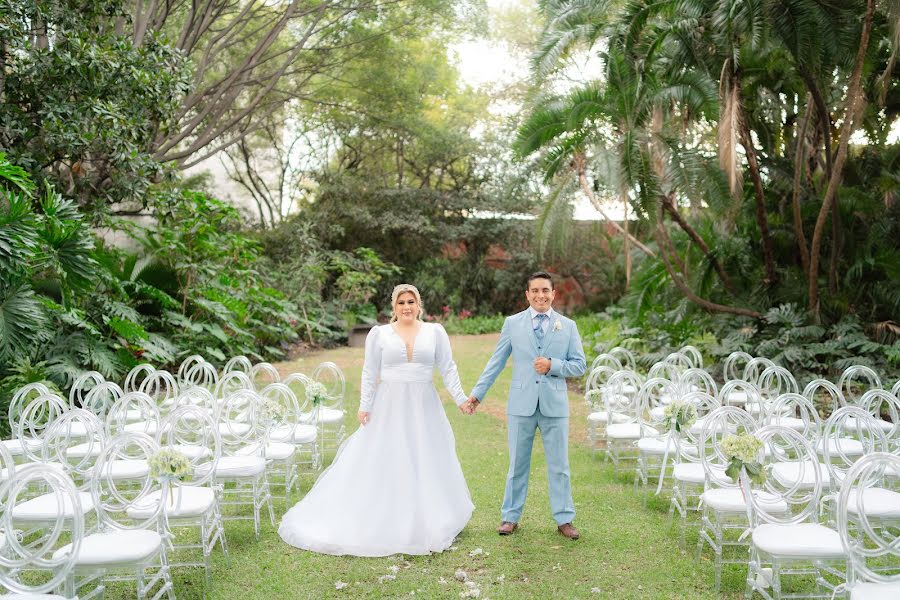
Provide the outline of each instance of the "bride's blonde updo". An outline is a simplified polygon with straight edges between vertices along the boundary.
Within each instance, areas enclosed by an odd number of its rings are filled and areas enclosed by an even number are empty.
[[[391,321],[392,323],[398,320],[398,317],[396,311],[397,302],[400,295],[407,292],[411,293],[415,296],[417,303],[419,309],[417,319],[424,322],[425,313],[420,294],[417,288],[410,284],[400,284],[395,286],[391,295],[391,304],[392,308],[391,313]]]

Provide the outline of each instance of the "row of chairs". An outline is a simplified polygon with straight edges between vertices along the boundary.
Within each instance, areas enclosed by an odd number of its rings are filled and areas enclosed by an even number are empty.
[[[649,485],[670,491],[670,516],[679,513],[682,541],[689,512],[699,513],[698,557],[707,544],[715,554],[716,590],[720,588],[722,564],[737,563],[748,565],[746,597],[756,592],[767,598],[798,597],[829,597],[836,592],[833,580],[841,582],[838,591],[849,586],[853,594],[897,592],[899,584],[900,468],[900,417],[899,383],[890,391],[881,388],[881,380],[869,367],[859,366],[845,370],[837,383],[816,379],[801,392],[790,372],[764,359],[737,353],[726,359],[723,371],[727,379],[721,389],[703,366],[701,354],[688,346],[653,366],[644,378],[634,370],[634,357],[621,347],[596,358],[587,378],[586,398],[593,409],[588,419],[591,440],[613,461],[617,471],[627,464],[635,464],[635,489]],[[726,474],[730,461],[721,442],[738,433],[751,433],[763,441],[766,483],[743,487]],[[785,596],[782,580],[789,575],[815,575],[815,592]],[[666,431],[666,405],[690,406],[691,422],[680,431]],[[875,553],[896,575],[892,578],[867,566],[864,559]],[[841,562],[843,570],[828,565]]]
[[[266,509],[274,527],[273,486],[289,501],[302,469],[315,473],[321,469],[324,446],[340,442],[343,436],[343,375],[333,363],[322,363],[310,377],[297,373],[281,379],[274,367],[233,358],[221,373],[198,357],[190,357],[176,375],[144,365],[131,371],[121,388],[91,372],[77,379],[66,402],[41,384],[29,384],[16,393],[10,405],[10,422],[17,436],[0,444],[3,513],[0,528],[0,582],[14,592],[55,590],[68,598],[101,596],[108,581],[124,578],[137,581],[137,598],[174,598],[170,568],[181,566],[202,566],[210,583],[210,556],[217,544],[228,557],[224,521],[251,518],[258,540],[261,515]],[[189,464],[182,480],[154,472],[154,464],[170,450]],[[329,411],[341,412],[341,423],[333,426],[321,416]],[[173,563],[169,555],[173,549],[185,560]],[[194,528],[190,540],[175,533]],[[35,579],[35,572],[49,572],[53,576]]]

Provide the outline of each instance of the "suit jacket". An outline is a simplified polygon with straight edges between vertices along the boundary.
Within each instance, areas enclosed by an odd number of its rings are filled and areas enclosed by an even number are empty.
[[[551,417],[567,417],[569,413],[566,378],[583,376],[586,368],[586,361],[576,323],[570,319],[555,313],[542,340],[538,340],[533,329],[529,311],[527,310],[506,318],[495,349],[471,394],[482,401],[511,355],[513,369],[511,385],[506,414],[517,416],[532,416],[540,402],[541,414]],[[533,362],[539,355],[551,359],[551,369],[545,376],[535,373]]]

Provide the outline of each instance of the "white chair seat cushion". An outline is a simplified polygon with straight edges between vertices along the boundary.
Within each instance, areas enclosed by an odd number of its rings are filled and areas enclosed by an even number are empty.
[[[10,469],[2,468],[4,469],[0,469],[0,483],[9,479],[9,473]],[[14,468],[12,472],[15,472]]]
[[[232,421],[229,423],[219,423],[219,431],[221,436],[243,436],[249,433],[250,429],[250,425],[246,423]]]
[[[866,488],[862,493],[862,507],[869,518],[874,517],[884,519],[900,519],[900,493],[891,490],[880,488]],[[847,507],[849,511],[856,515],[860,514],[859,495],[859,488],[849,491]]]
[[[151,421],[140,421],[138,422],[131,422],[125,425],[124,430],[126,432],[130,432],[145,433],[151,436],[155,436],[158,432],[159,427],[157,422]]]
[[[800,432],[804,431],[806,424],[802,419],[788,416],[777,416],[772,419],[772,424],[788,428]]]
[[[820,480],[820,485],[825,486],[829,485],[831,480],[829,472],[826,465],[819,463],[817,467],[811,460],[802,462],[778,462],[772,465],[771,471],[774,478],[783,485],[788,486],[792,486],[800,480],[802,488],[811,488],[815,483],[815,478],[814,469],[818,468]]]
[[[858,583],[853,586],[850,591],[850,600],[897,600],[900,596],[900,582],[892,583],[877,583],[868,582],[864,583]]]
[[[589,414],[587,418],[589,422],[600,423],[609,423],[608,411],[596,411]],[[628,417],[620,413],[613,412],[613,423],[623,423],[628,421]]]
[[[12,512],[13,520],[30,521],[40,521],[55,520],[60,510],[57,493],[49,493],[31,499],[16,505]],[[92,495],[86,492],[80,492],[78,496],[82,515],[90,512],[94,507]],[[74,508],[68,495],[63,495],[62,515],[66,518],[72,518],[74,514]]]
[[[274,429],[270,435],[270,439],[279,442],[291,442],[295,444],[313,443],[318,438],[318,431],[315,426],[306,424],[298,424],[293,426],[288,425],[284,425]]]
[[[296,447],[292,443],[278,442],[271,442],[266,445],[265,454],[266,459],[275,460],[285,460],[291,457],[296,451]],[[237,455],[244,456],[253,455],[257,454],[258,443],[243,447],[236,452]]]
[[[788,525],[776,524],[764,524],[755,528],[752,535],[753,544],[760,550],[774,556],[786,557],[832,558],[837,559],[845,557],[839,534],[835,531],[822,525],[813,523],[801,523]]]
[[[343,422],[345,413],[343,410],[328,408],[321,408],[319,411],[319,421],[324,424],[333,424]]]
[[[701,417],[696,420],[689,430],[691,434],[698,437],[702,434],[706,423],[706,417]],[[710,433],[717,432],[715,433],[721,432],[723,428],[727,428],[730,432],[734,432],[736,430],[736,426],[732,424],[725,425],[721,420],[715,422],[715,427],[710,428]]]
[[[704,483],[706,478],[704,469],[702,463],[691,463],[688,462],[675,465],[673,472],[673,476],[676,480],[689,483]],[[724,469],[714,467],[718,477],[726,481],[731,481],[725,474]]]
[[[0,550],[2,550],[6,545],[6,537],[3,532],[0,532]]]
[[[189,444],[175,444],[167,447],[181,453],[192,462],[201,459],[212,457],[212,451],[205,447],[199,445]]]
[[[642,426],[638,423],[623,423],[621,424],[614,424],[607,427],[607,438],[619,440],[637,440],[644,436],[658,436],[659,432],[655,429],[646,425]]]
[[[837,438],[829,441],[829,454],[837,456],[840,452],[849,457],[854,456],[862,456],[864,453],[864,445],[858,440],[850,438]],[[824,448],[825,440],[820,440],[816,447],[819,454],[824,454]]]
[[[66,597],[53,594],[43,594],[28,593],[24,594],[5,594],[0,596],[0,600],[67,600]]]
[[[148,462],[142,459],[119,459],[106,463],[103,473],[103,477],[108,477],[114,480],[141,479],[148,476],[150,470]],[[93,475],[97,469],[96,465],[89,472]]]
[[[169,518],[181,518],[201,516],[207,513],[215,503],[215,495],[212,489],[204,487],[190,486],[175,486],[172,491],[171,497],[166,492],[166,512]],[[162,490],[157,490],[143,498],[126,511],[130,518],[138,520],[147,519],[154,514],[160,501]]]
[[[849,417],[843,421],[843,430],[851,432],[860,429],[867,432],[872,426],[872,420],[863,420],[861,428],[857,423],[857,418],[853,417]],[[882,419],[874,420],[875,426],[885,433],[890,433],[894,428],[893,423]]]
[[[3,440],[2,443],[12,456],[20,456],[24,454],[23,442],[18,439],[14,439],[10,440]],[[32,450],[38,450],[41,446],[41,442],[38,440],[30,440],[28,443],[28,447]]]
[[[674,456],[674,452],[676,452],[676,444],[674,438],[668,438],[668,443],[666,443],[666,436],[658,437],[644,437],[638,440],[637,445],[638,449],[643,453],[648,454],[661,455],[665,454],[667,445],[670,456]],[[692,445],[681,443],[680,450],[684,453],[692,456],[696,456],[698,451],[696,447]]]
[[[85,442],[68,447],[65,453],[67,458],[78,459],[84,458],[90,455],[93,457],[99,456],[103,448],[102,442],[98,440],[93,442]]]
[[[76,565],[81,566],[103,566],[107,567],[145,562],[154,557],[162,547],[162,538],[157,532],[148,530],[124,530],[90,535],[83,537]],[[54,558],[59,558],[70,551],[71,545],[65,545],[54,553]]]
[[[747,506],[741,489],[736,488],[717,488],[706,490],[701,496],[703,504],[710,507],[719,512],[738,513],[746,513]],[[765,492],[754,492],[759,503],[763,504],[766,511],[770,513],[786,513],[788,509],[787,503],[779,497]]]
[[[735,405],[742,405],[746,403],[748,399],[748,395],[745,391],[734,390],[730,391],[724,399],[724,404]]]
[[[265,459],[258,456],[225,456],[220,458],[215,470],[215,477],[219,478],[228,477],[253,477],[262,473],[265,469]],[[205,474],[209,468],[209,464],[198,466],[196,470],[199,476]]]

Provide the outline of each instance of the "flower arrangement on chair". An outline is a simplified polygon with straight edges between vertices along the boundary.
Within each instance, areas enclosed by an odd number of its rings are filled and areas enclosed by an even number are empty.
[[[663,414],[664,418],[664,425],[667,431],[674,434],[679,435],[684,431],[691,428],[697,422],[697,412],[696,408],[693,404],[677,399],[665,406]]]
[[[328,394],[326,388],[322,383],[316,382],[310,382],[306,387],[306,398],[313,406],[317,407],[321,405],[324,401],[328,399]]]
[[[725,474],[735,481],[739,481],[740,476],[743,471],[755,483],[760,485],[766,482],[766,472],[758,459],[763,446],[762,441],[752,434],[745,433],[726,437],[722,440],[721,447],[726,458],[730,461]]]
[[[171,485],[172,481],[183,481],[191,475],[192,471],[192,466],[190,460],[182,453],[176,450],[169,448],[163,448],[156,452],[149,460],[150,476],[161,482],[166,482],[168,485],[170,502],[174,503],[174,498],[173,489]]]

